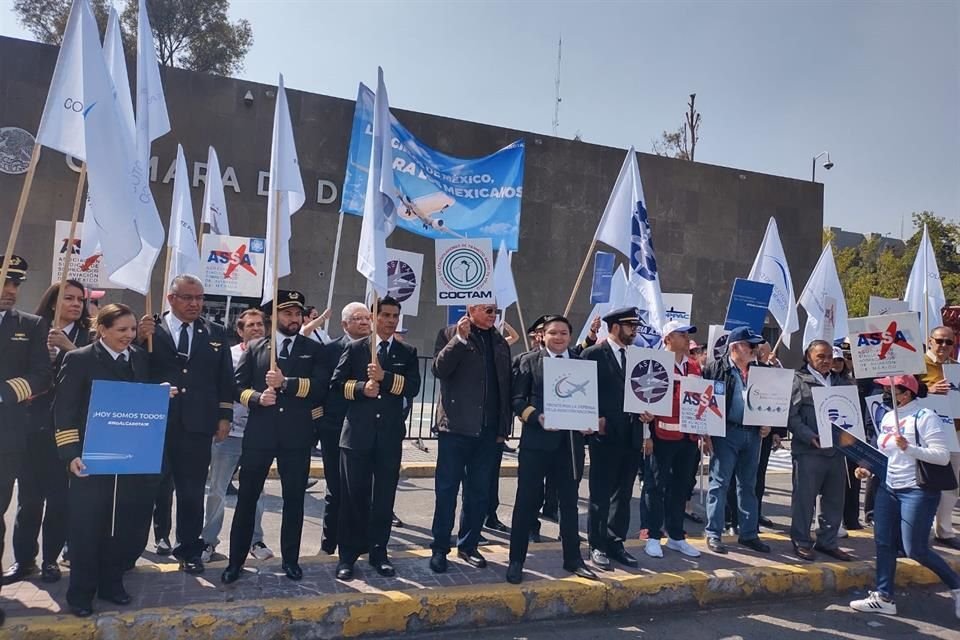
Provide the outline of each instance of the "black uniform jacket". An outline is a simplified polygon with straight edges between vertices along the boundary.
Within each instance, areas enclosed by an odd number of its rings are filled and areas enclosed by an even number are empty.
[[[144,383],[151,382],[149,359],[146,351],[130,345],[130,363],[118,364],[99,341],[74,350],[66,354],[58,374],[53,412],[56,429],[56,442],[61,460],[70,461],[81,455],[93,380],[126,381]]]
[[[6,312],[0,325],[0,411],[0,455],[18,454],[25,451],[28,420],[28,399],[48,389],[52,378],[52,369],[47,346],[48,324],[38,316],[11,309]]]
[[[619,355],[608,341],[605,340],[584,350],[581,359],[592,360],[597,363],[599,416],[605,419],[605,433],[589,436],[594,444],[628,447],[642,450],[643,440],[642,424],[636,414],[624,412],[625,375],[619,361]]]
[[[243,449],[263,450],[311,448],[316,441],[314,424],[323,414],[322,404],[329,385],[330,371],[326,368],[322,355],[322,345],[299,334],[294,338],[287,358],[277,358],[277,364],[285,379],[283,389],[279,391],[276,404],[268,407],[259,406],[261,393],[266,390],[266,374],[270,367],[270,356],[275,334],[250,342],[241,356],[236,372],[236,384],[239,402],[249,408],[249,417],[244,431]]]
[[[157,323],[153,343],[153,351],[149,354],[151,381],[159,383],[166,382],[179,388],[179,393],[172,400],[170,412],[172,418],[177,419],[187,432],[212,435],[217,431],[219,420],[232,421],[235,392],[233,365],[229,342],[224,327],[201,318],[193,322],[193,336],[189,359],[185,361],[178,355],[176,343],[179,336],[171,336],[166,323],[167,311]]]
[[[546,348],[526,353],[521,358],[513,380],[512,395],[512,404],[513,410],[523,423],[520,447],[533,450],[554,451],[560,448],[565,438],[571,437],[574,449],[582,451],[584,438],[580,432],[567,430],[547,431],[540,425],[539,418],[543,411],[543,360],[547,357]],[[571,349],[566,356],[572,359],[579,359]]]
[[[417,349],[394,339],[387,355],[387,361],[383,363],[384,379],[380,383],[380,394],[375,398],[369,398],[362,392],[367,379],[367,366],[371,363],[370,341],[378,339],[374,336],[351,342],[342,353],[331,383],[331,393],[341,394],[348,402],[345,420],[340,442],[341,448],[362,451],[367,451],[373,448],[378,438],[395,439],[398,447],[405,435],[404,418],[404,402],[409,402],[419,394],[421,382]]]
[[[342,393],[336,392],[326,393],[323,408],[323,415],[317,423],[318,427],[324,430],[341,431],[348,406],[348,402]],[[322,349],[322,357],[325,366],[331,374],[336,368],[344,351],[353,339],[348,334],[344,335],[324,345]]]
[[[52,364],[52,381],[46,390],[40,392],[30,399],[28,411],[30,429],[36,431],[45,430],[52,431],[55,426],[53,416],[53,401],[55,396],[56,382],[64,358],[67,352],[60,350]],[[75,323],[73,328],[67,337],[78,349],[89,344],[91,335],[89,329],[81,328],[79,324]]]

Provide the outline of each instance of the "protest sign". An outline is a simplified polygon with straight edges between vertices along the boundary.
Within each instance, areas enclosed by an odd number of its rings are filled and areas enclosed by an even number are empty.
[[[773,290],[773,285],[765,282],[755,282],[737,277],[732,288],[723,329],[730,330],[743,326],[749,327],[756,333],[761,333],[763,328],[770,300]]]
[[[887,315],[899,313],[905,313],[909,311],[908,303],[906,301],[875,296],[869,296],[868,316],[875,316]]]
[[[592,304],[606,303],[610,301],[612,282],[615,264],[615,254],[609,252],[597,251],[595,255],[593,276],[590,296]]]
[[[589,360],[578,360],[566,358],[543,357],[543,377],[544,419],[546,428],[569,430],[598,430],[598,401],[597,368],[596,362]]]
[[[423,255],[391,248],[387,248],[387,266],[389,294],[401,303],[403,314],[409,316],[418,316],[419,301],[422,284],[422,277]]]
[[[815,386],[811,388],[817,422],[819,439],[821,448],[828,448],[833,446],[833,430],[831,425],[835,425],[865,441],[866,437],[859,401],[858,391],[855,385],[825,387]]]
[[[493,277],[493,252],[490,238],[481,238],[468,240],[453,240],[441,239],[435,241],[436,291],[437,295],[436,304],[440,306],[483,304],[494,304]]]
[[[944,364],[942,368],[945,380],[948,382],[950,389],[946,395],[949,399],[949,413],[952,418],[960,418],[960,364]]]
[[[679,428],[680,432],[702,435],[719,436],[725,436],[726,430],[726,404],[724,383],[691,376],[681,377],[680,398],[680,413]]]
[[[673,408],[673,376],[675,359],[673,354],[665,351],[629,346],[626,351],[626,363],[623,411],[634,413],[648,412],[660,416],[672,416]],[[619,358],[619,354],[614,352],[614,358]]]
[[[849,319],[848,324],[850,334],[851,352],[856,378],[875,378],[890,375],[916,374],[926,372],[926,367],[923,358],[924,344],[919,325],[917,313],[903,313],[881,316],[872,316]]]
[[[832,425],[832,437],[835,447],[847,458],[860,467],[867,469],[877,477],[881,484],[885,483],[887,467],[887,456],[876,448],[849,431],[843,429],[836,425]]]
[[[949,397],[943,394],[930,394],[925,398],[918,399],[919,405],[933,412],[938,416],[947,444],[948,449],[952,452],[956,453],[960,453],[960,441],[958,438],[954,421],[950,413],[951,405]]]
[[[751,367],[749,371],[745,399],[743,425],[778,427],[786,427],[789,414],[794,376],[793,370],[773,367]]]
[[[692,323],[692,294],[686,293],[662,293],[662,298],[665,316],[667,321],[679,321],[686,324]]]
[[[88,475],[160,474],[169,404],[170,387],[165,385],[93,380],[83,446],[82,460]]]
[[[865,397],[865,404],[868,414],[864,417],[871,421],[876,431],[886,414],[886,413],[892,409],[885,404],[882,393]]]
[[[263,287],[263,279],[265,260],[265,241],[261,238],[218,235],[207,233],[203,234],[201,260],[203,272],[202,276],[205,294],[239,297],[261,298]]]
[[[727,339],[730,332],[719,325],[710,325],[708,332],[708,342],[706,346],[707,350],[708,362],[712,362],[721,358],[727,352]]]
[[[81,243],[83,224],[78,222],[73,243],[72,252],[68,253],[70,221],[56,220],[55,225],[55,233],[53,247],[53,258],[51,272],[51,284],[56,284],[60,282],[67,257],[71,256],[68,278],[79,282],[88,288],[97,289],[122,288],[110,282],[102,260],[102,254],[97,252],[86,258],[82,258]]]

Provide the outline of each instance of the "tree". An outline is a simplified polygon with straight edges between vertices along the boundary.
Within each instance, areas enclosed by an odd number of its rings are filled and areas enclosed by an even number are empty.
[[[243,60],[253,43],[252,29],[248,20],[228,21],[229,0],[147,0],[147,8],[156,42],[159,64],[221,75],[231,75],[243,69]],[[60,45],[71,5],[71,0],[15,0],[14,9],[22,25],[41,42]],[[138,9],[138,0],[126,0],[121,20],[128,56],[133,56],[135,46]],[[101,32],[105,29],[111,0],[90,0]]]
[[[699,129],[701,121],[701,114],[695,110],[695,100],[696,94],[690,94],[690,99],[684,123],[675,131],[663,131],[660,140],[653,141],[652,146],[653,151],[658,155],[693,161],[695,157],[696,146],[699,139]]]

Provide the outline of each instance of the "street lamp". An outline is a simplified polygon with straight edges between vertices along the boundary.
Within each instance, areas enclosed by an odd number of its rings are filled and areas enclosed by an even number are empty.
[[[813,157],[812,162],[812,174],[811,181],[815,183],[816,168],[816,164],[818,159],[826,155],[826,160],[823,164],[824,169],[829,170],[833,168],[834,164],[830,159],[830,155],[828,151],[825,151],[820,153]]]

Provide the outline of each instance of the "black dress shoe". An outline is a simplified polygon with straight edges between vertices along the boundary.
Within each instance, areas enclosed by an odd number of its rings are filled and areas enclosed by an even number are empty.
[[[614,560],[627,567],[635,568],[639,566],[638,560],[623,548],[610,550],[607,555],[610,559]]]
[[[547,520],[557,523],[559,522],[559,517],[557,511],[549,510],[544,510],[541,515],[541,517]]]
[[[513,584],[520,584],[523,576],[523,564],[519,562],[510,562],[506,574],[506,582]]]
[[[401,528],[405,526],[402,520],[393,512],[391,520],[392,527],[397,528]]]
[[[309,478],[307,482],[306,489],[310,489],[317,485],[319,482],[319,480],[315,478]]]
[[[44,562],[41,566],[41,581],[45,583],[54,583],[60,580],[62,576],[62,572],[57,563],[53,562]]]
[[[481,535],[479,537],[478,535],[477,545],[480,546],[485,546],[490,544],[490,540],[487,539]]]
[[[774,522],[767,517],[762,515],[758,517],[758,524],[765,527],[770,528],[774,527]]]
[[[473,550],[462,550],[458,550],[458,557],[474,568],[482,569],[487,566],[487,562],[483,556],[475,549]]]
[[[960,550],[960,537],[945,538],[939,537],[935,537],[935,541],[940,545],[953,549]]]
[[[228,565],[221,575],[220,581],[224,584],[231,584],[237,581],[240,576],[242,568],[238,566]]]
[[[446,554],[440,551],[433,551],[429,564],[430,569],[435,573],[445,573],[448,568],[448,563]]]
[[[843,562],[849,562],[853,560],[853,556],[840,548],[828,549],[818,544],[814,544],[814,549],[819,552]]]
[[[91,605],[74,605],[70,604],[69,607],[71,613],[77,617],[83,618],[91,616],[93,614],[93,610]]]
[[[3,573],[2,584],[7,585],[13,584],[23,580],[37,571],[37,566],[35,562],[25,563],[19,563],[15,562],[7,571]]]
[[[861,530],[865,527],[858,521],[854,522],[849,524],[845,523],[843,527],[849,531],[852,530]]]
[[[592,580],[597,580],[598,578],[595,572],[588,568],[582,560],[581,560],[579,564],[575,566],[565,566],[564,569],[579,577]]]
[[[303,573],[301,568],[297,562],[290,562],[288,563],[282,563],[282,567],[287,578],[294,581],[298,581],[302,579]]]
[[[530,542],[535,543],[541,543],[542,539],[539,531],[530,531],[529,538]]]
[[[337,544],[326,539],[321,541],[321,550],[329,555],[334,555],[336,552]]]
[[[352,580],[354,573],[353,564],[342,562],[336,566],[336,578],[343,581]]]
[[[396,573],[395,569],[389,559],[385,558],[381,560],[370,560],[370,564],[376,571],[380,575],[384,577],[395,577]]]
[[[198,557],[180,561],[180,569],[186,573],[192,575],[198,575],[204,573],[204,566],[202,560]]]
[[[486,528],[503,533],[510,533],[510,528],[498,519],[496,518],[488,518],[485,525]]]
[[[771,550],[770,546],[763,542],[758,538],[753,538],[748,540],[742,539],[738,539],[738,544],[760,553],[769,553]]]
[[[794,551],[796,556],[801,559],[807,561],[815,561],[816,555],[813,549],[796,545],[794,545]]]
[[[130,604],[132,598],[125,590],[121,589],[120,590],[108,595],[98,594],[99,599],[123,606]]]
[[[684,517],[689,520],[695,523],[700,524],[704,524],[704,518],[698,514],[694,512],[685,512]]]
[[[716,537],[707,537],[707,547],[715,553],[720,554],[728,554],[728,549],[721,539]]]

